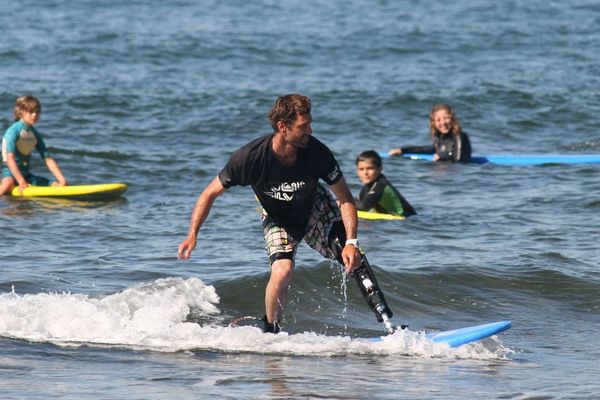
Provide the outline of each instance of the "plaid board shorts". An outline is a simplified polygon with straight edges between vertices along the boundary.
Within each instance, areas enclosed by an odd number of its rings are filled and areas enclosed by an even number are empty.
[[[317,191],[313,208],[309,217],[305,234],[304,239],[309,246],[327,258],[336,259],[332,249],[329,246],[329,234],[334,223],[342,221],[341,213],[335,201],[329,191],[320,185],[317,185]],[[286,229],[276,224],[261,206],[260,210],[267,253],[271,264],[276,260],[281,258],[294,260],[299,243],[295,238],[288,233]]]

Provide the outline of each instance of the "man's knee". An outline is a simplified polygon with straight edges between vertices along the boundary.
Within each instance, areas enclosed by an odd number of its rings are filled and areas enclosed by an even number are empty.
[[[271,266],[271,274],[270,279],[273,283],[278,282],[286,286],[287,286],[291,280],[294,264],[292,260],[288,259],[281,259],[274,262]]]

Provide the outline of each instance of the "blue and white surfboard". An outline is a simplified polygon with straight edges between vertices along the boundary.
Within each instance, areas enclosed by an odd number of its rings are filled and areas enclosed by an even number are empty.
[[[445,343],[452,347],[457,347],[469,343],[487,338],[505,331],[511,328],[511,321],[499,321],[480,325],[472,326],[458,329],[438,332],[427,334],[426,337],[431,341],[437,343]],[[375,337],[373,338],[369,338],[369,341],[377,342],[378,341],[382,341],[384,337]]]
[[[533,154],[531,155],[495,155],[479,156],[475,155],[471,157],[471,163],[480,164],[484,164],[488,163],[502,165],[530,165],[553,164],[589,164],[600,163],[600,154],[553,154],[549,155]],[[433,154],[411,154],[407,153],[401,155],[405,158],[417,160],[433,160]]]

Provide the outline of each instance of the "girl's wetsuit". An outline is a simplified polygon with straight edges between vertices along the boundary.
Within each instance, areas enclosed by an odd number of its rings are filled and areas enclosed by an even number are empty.
[[[408,202],[391,184],[382,173],[374,182],[363,187],[356,202],[356,206],[358,210],[368,211],[372,209],[380,213],[392,214],[407,217],[412,215],[416,215],[416,211]]]
[[[402,147],[402,153],[427,154],[438,154],[440,161],[465,162],[469,162],[471,157],[471,146],[469,138],[467,134],[461,131],[460,135],[448,134],[443,135],[438,132],[436,132],[432,146],[416,146]]]

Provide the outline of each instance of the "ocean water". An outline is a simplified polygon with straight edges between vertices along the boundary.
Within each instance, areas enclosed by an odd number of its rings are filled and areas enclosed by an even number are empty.
[[[185,237],[194,201],[236,148],[270,130],[266,115],[277,96],[296,91],[312,97],[314,134],[333,150],[354,193],[360,188],[353,161],[362,150],[428,143],[428,113],[433,103],[451,103],[478,154],[600,154],[599,118],[600,5],[586,0],[507,2],[335,1],[80,1],[54,0],[42,2],[2,0],[0,47],[0,130],[10,126],[15,97],[34,93],[44,106],[38,127],[71,184],[126,182],[130,188],[119,201],[99,202],[0,199],[0,393],[6,399],[87,398],[162,399],[166,398],[489,399],[600,399],[600,294],[598,232],[600,165],[499,166],[443,164],[394,158],[384,160],[384,172],[420,214],[404,221],[360,221],[359,236],[395,316],[393,321],[411,326],[376,344],[359,339],[384,333],[351,280],[346,281],[339,267],[301,245],[282,336],[262,335],[252,328],[229,328],[227,323],[241,315],[262,315],[264,290],[269,273],[255,201],[250,188],[234,188],[218,199],[200,233],[198,247],[189,261],[176,260],[177,245]],[[454,349],[428,343],[421,334],[497,320],[511,320],[514,328],[494,338]],[[48,173],[37,157],[32,169],[41,176]]]

